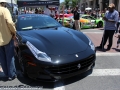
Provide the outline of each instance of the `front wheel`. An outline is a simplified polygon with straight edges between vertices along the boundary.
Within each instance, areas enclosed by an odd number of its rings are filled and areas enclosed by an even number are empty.
[[[28,77],[27,71],[26,68],[27,65],[25,61],[25,56],[24,58],[23,54],[21,54],[20,50],[18,53],[18,56],[20,67],[22,74],[24,77]]]
[[[103,26],[103,22],[99,22],[97,25],[98,28],[102,28]]]

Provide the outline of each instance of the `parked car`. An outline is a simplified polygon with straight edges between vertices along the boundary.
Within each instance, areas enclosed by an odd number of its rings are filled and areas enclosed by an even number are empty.
[[[81,14],[80,17],[80,21],[79,19],[80,23],[80,27],[83,29],[88,28],[93,28],[98,27],[99,28],[103,27],[104,23],[105,22],[101,19],[97,19],[89,15]],[[72,20],[73,23],[74,21],[73,16],[67,17],[70,19],[68,20]],[[73,26],[74,28],[74,23]]]
[[[64,26],[70,28],[72,28],[74,23],[73,20],[70,19],[66,17],[64,18],[64,22],[62,18],[61,18],[58,20],[59,22],[60,23]]]
[[[85,28],[90,27],[96,27],[100,28],[103,27],[104,23],[105,22],[101,19],[98,19],[93,17],[89,15],[81,15],[80,21],[81,23],[81,27],[87,27]],[[85,21],[82,19],[89,20],[87,22],[89,23],[83,23],[82,20]],[[83,24],[85,25],[82,25]]]
[[[92,70],[95,65],[96,55],[95,47],[90,38],[81,32],[68,28],[64,27],[59,23],[55,20],[49,16],[40,14],[23,14],[18,16],[18,19],[16,24],[17,32],[17,37],[18,47],[15,48],[16,54],[19,61],[19,64],[21,68],[21,71],[23,75],[31,78],[37,80],[54,81],[71,77],[80,74],[89,70]]]

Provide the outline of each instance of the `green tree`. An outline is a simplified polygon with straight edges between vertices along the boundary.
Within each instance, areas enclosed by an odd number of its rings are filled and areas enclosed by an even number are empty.
[[[60,11],[65,4],[65,2],[61,2],[63,3],[60,3]]]
[[[17,0],[13,0],[16,2],[17,4]]]
[[[72,0],[72,5],[70,6],[75,7],[77,4],[78,6],[78,4],[80,0]]]
[[[65,6],[68,10],[69,6],[69,1],[71,0],[66,0],[63,2],[65,2]]]

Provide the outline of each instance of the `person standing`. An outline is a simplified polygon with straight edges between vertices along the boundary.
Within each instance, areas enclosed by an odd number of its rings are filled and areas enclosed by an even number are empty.
[[[72,11],[74,15],[74,18],[75,22],[74,20],[75,25],[75,29],[78,30],[80,30],[80,23],[79,19],[80,17],[80,13],[78,9],[78,6],[76,6],[76,8]]]
[[[35,12],[35,14],[39,14],[39,11],[36,7]]]
[[[48,5],[46,5],[46,7],[44,11],[44,14],[51,16],[51,11],[48,7]]]
[[[106,44],[108,38],[109,40],[109,45],[108,43],[107,47],[108,45],[107,50],[110,50],[112,46],[113,40],[113,36],[115,32],[117,29],[116,25],[118,21],[119,14],[118,11],[115,10],[115,6],[112,2],[108,7],[109,10],[106,12],[104,17],[103,18],[105,21],[104,32],[100,46],[96,47],[100,49],[104,49],[104,47],[105,43]]]
[[[16,38],[16,32],[15,25],[12,20],[12,18],[10,12],[7,8],[4,7],[6,3],[6,0],[0,0],[0,62],[4,73],[8,78],[8,80],[14,80],[12,79],[16,78],[16,70],[14,62],[14,41]]]

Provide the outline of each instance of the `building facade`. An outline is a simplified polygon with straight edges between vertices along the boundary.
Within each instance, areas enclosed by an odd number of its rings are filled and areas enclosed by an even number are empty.
[[[80,0],[80,7],[82,11],[86,9],[85,8],[89,7],[93,9],[94,11],[96,9],[101,11],[108,7],[108,6],[110,3],[114,3],[116,7],[116,11],[117,9],[120,13],[120,0]]]

